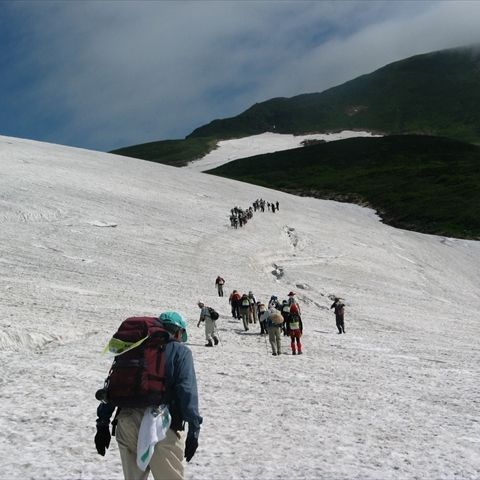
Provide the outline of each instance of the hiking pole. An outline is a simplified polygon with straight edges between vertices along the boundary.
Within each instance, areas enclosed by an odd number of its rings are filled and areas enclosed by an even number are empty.
[[[265,343],[267,354],[268,355],[269,353],[268,345],[267,342],[266,335],[265,333],[264,338]]]

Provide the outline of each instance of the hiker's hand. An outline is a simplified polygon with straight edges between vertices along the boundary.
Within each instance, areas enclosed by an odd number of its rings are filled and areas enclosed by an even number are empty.
[[[187,436],[186,442],[185,445],[185,457],[187,462],[189,462],[193,457],[198,447],[198,439],[193,436]]]
[[[102,456],[105,456],[106,451],[110,444],[111,436],[110,432],[109,425],[103,425],[99,424],[101,425],[97,425],[97,432],[94,439],[97,452]]]

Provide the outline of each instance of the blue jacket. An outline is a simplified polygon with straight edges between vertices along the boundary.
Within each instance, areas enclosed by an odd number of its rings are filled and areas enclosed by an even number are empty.
[[[184,426],[185,422],[189,424],[188,435],[198,438],[201,424],[203,420],[199,414],[197,385],[192,353],[188,347],[181,342],[171,341],[166,346],[165,350],[166,360],[165,371],[166,381],[167,401],[172,419],[171,428],[177,431],[184,430]],[[100,403],[97,409],[97,424],[109,424],[112,415],[116,407],[107,403]]]

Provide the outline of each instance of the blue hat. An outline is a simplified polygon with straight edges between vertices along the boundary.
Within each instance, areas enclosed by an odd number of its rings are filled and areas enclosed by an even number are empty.
[[[182,341],[185,342],[187,341],[187,331],[186,333],[187,324],[182,315],[177,312],[173,311],[168,311],[160,314],[159,319],[163,324],[168,324],[173,325],[179,327],[179,329],[183,330],[182,335]]]

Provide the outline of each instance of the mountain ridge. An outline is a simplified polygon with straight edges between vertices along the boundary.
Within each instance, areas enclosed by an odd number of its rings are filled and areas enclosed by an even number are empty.
[[[178,166],[183,166],[205,155],[214,148],[218,141],[249,136],[269,131],[280,133],[301,134],[337,132],[343,130],[360,130],[380,134],[424,134],[450,137],[480,145],[480,44],[425,53],[390,63],[372,72],[364,74],[341,84],[317,93],[304,93],[291,97],[276,97],[254,104],[237,116],[214,120],[193,130],[185,139],[155,141],[116,149],[112,153]]]
[[[187,138],[215,136],[223,139],[257,134],[267,130],[282,133],[305,134],[320,131],[324,132],[351,129],[367,130],[386,134],[413,133],[446,136],[476,143],[480,141],[480,45],[444,50],[418,55],[394,62],[319,93],[305,93],[291,97],[276,97],[254,105],[235,117],[215,120],[194,130]]]

